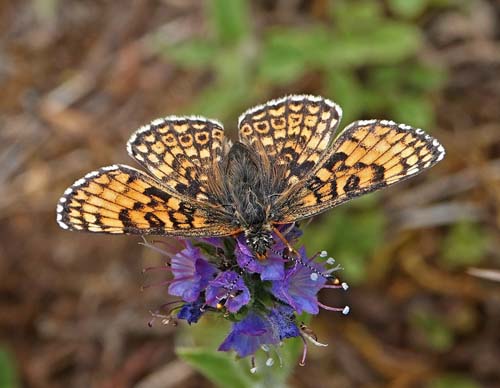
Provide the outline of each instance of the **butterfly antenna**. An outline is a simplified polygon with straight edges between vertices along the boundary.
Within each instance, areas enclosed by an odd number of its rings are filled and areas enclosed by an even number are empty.
[[[329,273],[325,273],[320,271],[309,263],[314,260],[319,254],[313,255],[308,261],[304,261],[300,255],[297,251],[291,252],[287,252],[288,248],[284,248],[286,249],[283,251],[272,250],[275,254],[280,256],[285,260],[294,262],[310,270],[312,274],[315,274],[316,276],[320,276],[326,279],[334,279],[338,281],[334,276]]]

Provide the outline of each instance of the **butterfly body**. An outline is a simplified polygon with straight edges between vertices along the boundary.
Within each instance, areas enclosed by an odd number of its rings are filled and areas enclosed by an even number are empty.
[[[239,140],[233,144],[224,137],[223,127],[219,122],[196,116],[177,117],[171,116],[157,120],[135,132],[127,144],[128,153],[147,169],[150,175],[129,166],[114,165],[89,173],[66,190],[57,207],[57,221],[63,229],[120,234],[149,234],[191,237],[212,237],[244,234],[248,245],[258,258],[263,259],[273,243],[272,233],[275,227],[311,217],[356,197],[404,180],[434,165],[444,157],[445,151],[439,142],[420,129],[384,120],[357,121],[349,125],[336,137],[336,131],[343,111],[336,104],[321,97],[299,95],[281,98],[248,110],[239,118]]]
[[[248,244],[258,257],[265,257],[266,250],[274,244],[271,232],[271,223],[274,215],[270,211],[273,207],[273,192],[276,186],[271,183],[274,172],[264,167],[260,158],[255,154],[255,150],[241,142],[236,142],[230,149],[227,155],[222,161],[223,179],[213,181],[222,185],[223,202],[229,204],[229,214],[234,224],[243,230]]]

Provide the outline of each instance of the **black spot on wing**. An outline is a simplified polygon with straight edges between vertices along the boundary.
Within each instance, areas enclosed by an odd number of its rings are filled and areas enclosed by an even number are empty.
[[[358,175],[352,174],[354,175],[349,176],[346,183],[343,188],[346,193],[350,192],[351,191],[357,190],[361,187],[359,187],[360,179]]]
[[[122,221],[124,226],[127,227],[132,226],[132,225],[128,209],[122,209],[119,214],[118,217],[120,221]]]
[[[159,189],[156,187],[150,187],[146,189],[145,189],[143,193],[143,194],[148,196],[150,197],[154,197],[152,196],[159,198],[164,201],[167,202],[171,197],[169,194],[164,191]]]
[[[165,225],[165,223],[157,216],[153,213],[148,213],[143,217],[150,223],[151,227],[164,227]]]
[[[348,156],[346,153],[342,152],[336,152],[326,161],[324,167],[331,171],[332,171],[336,163],[345,161],[346,160]]]

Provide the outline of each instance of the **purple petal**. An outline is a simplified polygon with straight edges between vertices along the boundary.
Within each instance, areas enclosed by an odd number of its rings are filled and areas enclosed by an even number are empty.
[[[244,236],[240,236],[237,240],[237,246],[235,250],[238,265],[247,272],[252,273],[259,273],[262,280],[282,280],[285,274],[284,266],[285,262],[282,257],[269,250],[268,255],[265,260],[259,260],[255,258],[251,251],[247,246],[245,242]]]
[[[253,354],[259,349],[261,345],[268,344],[275,344],[279,342],[279,338],[273,330],[270,321],[254,312],[250,312],[242,321],[233,324],[232,330],[220,346],[218,350],[223,351],[235,350],[240,357],[245,357]]]
[[[316,314],[320,311],[317,302],[317,294],[327,280],[319,275],[314,276],[312,270],[297,262],[293,267],[287,270],[284,280],[273,281],[271,291],[277,298],[293,307],[299,314],[304,311],[312,314]],[[325,270],[321,265],[313,263],[308,263],[320,273]],[[305,250],[302,248],[299,253],[303,261],[307,262],[307,258],[305,254]]]
[[[207,261],[202,255],[199,248],[194,247],[189,241],[186,241],[186,248],[181,251],[172,257],[171,262],[172,272],[174,276],[174,280],[170,285],[168,291],[171,295],[181,296],[185,302],[193,302],[197,300],[201,292],[208,284],[217,270],[214,266]]]
[[[206,291],[206,301],[209,306],[216,307],[220,301],[225,302],[225,306],[230,313],[235,313],[250,301],[250,293],[242,278],[235,271],[226,271],[221,273],[213,280],[209,282]],[[227,300],[222,301],[222,300],[227,297]],[[228,292],[230,293],[228,297]]]

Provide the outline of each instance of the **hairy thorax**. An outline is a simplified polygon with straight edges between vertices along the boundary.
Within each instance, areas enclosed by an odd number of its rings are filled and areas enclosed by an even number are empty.
[[[269,194],[266,190],[266,176],[263,175],[263,170],[256,159],[253,155],[253,151],[243,144],[237,142],[231,149],[228,155],[225,163],[226,189],[225,188],[227,198],[232,205],[232,211],[234,211],[234,218],[233,222],[237,223],[244,231],[246,238],[246,242],[259,259],[265,258],[267,250],[272,246],[273,242],[271,231],[271,226],[269,222],[270,217],[271,199]]]

